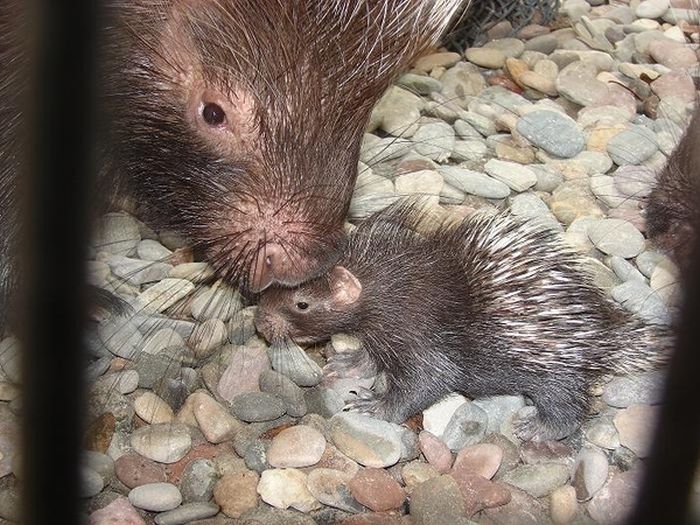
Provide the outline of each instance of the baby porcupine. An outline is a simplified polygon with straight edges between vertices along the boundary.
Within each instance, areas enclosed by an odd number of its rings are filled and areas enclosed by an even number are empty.
[[[458,223],[441,226],[427,234],[416,233],[424,215],[416,204],[403,202],[371,217],[352,233],[343,259],[327,274],[295,288],[273,288],[261,294],[257,319],[258,330],[271,342],[289,337],[298,342],[320,342],[341,331],[359,337],[363,351],[331,357],[324,373],[343,376],[357,367],[370,367],[386,377],[386,392],[367,391],[350,407],[399,423],[453,391],[472,397],[522,393],[529,397],[538,411],[534,418],[518,421],[518,435],[524,439],[560,439],[572,433],[585,418],[590,404],[589,386],[604,373],[626,373],[648,369],[663,360],[666,349],[673,346],[668,328],[643,322],[605,296],[584,271],[579,258],[554,232],[504,214],[492,216],[478,215]]]

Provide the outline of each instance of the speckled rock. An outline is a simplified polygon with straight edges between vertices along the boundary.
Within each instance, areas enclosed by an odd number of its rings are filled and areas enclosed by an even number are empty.
[[[146,525],[146,523],[126,497],[118,497],[108,505],[90,514],[88,521],[89,525],[106,525],[110,524],[129,525]]]
[[[322,434],[317,430],[308,426],[298,425],[285,429],[274,437],[267,451],[267,460],[271,466],[280,468],[291,467],[303,467],[316,464],[320,459],[325,449],[326,441]]]
[[[131,444],[135,451],[145,457],[161,463],[174,463],[181,459],[190,450],[192,443],[191,437],[189,431],[186,426],[179,423],[164,423],[143,427],[136,430],[132,435],[131,440]]]
[[[361,414],[351,413],[341,413],[334,416],[331,420],[330,436],[332,441],[338,449],[346,455],[364,466],[380,468],[391,466],[400,460],[402,447],[400,437],[390,423],[372,418]]]
[[[502,481],[513,485],[523,490],[534,497],[541,497],[550,493],[555,489],[565,484],[569,477],[569,469],[564,465],[557,463],[552,462],[532,465],[523,465],[507,473],[503,476]]]
[[[272,469],[262,472],[257,490],[263,501],[277,508],[285,509],[292,507],[304,513],[318,508],[322,505],[307,488],[306,475],[302,471],[291,468],[285,469]]]
[[[398,508],[402,506],[406,496],[403,489],[385,470],[373,468],[367,468],[359,471],[348,483],[349,490],[358,502],[374,511],[385,511]]]
[[[213,491],[214,499],[221,508],[221,511],[228,516],[234,518],[238,518],[247,511],[257,506],[258,502],[258,497],[257,488],[259,481],[259,477],[257,473],[249,470],[227,474],[221,477],[216,484]]]

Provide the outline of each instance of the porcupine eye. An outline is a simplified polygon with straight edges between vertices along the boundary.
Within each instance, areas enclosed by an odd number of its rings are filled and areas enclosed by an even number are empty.
[[[296,303],[297,308],[302,311],[307,309],[309,305],[305,302],[301,301]]]
[[[219,126],[223,124],[226,119],[226,115],[224,110],[218,104],[214,103],[206,103],[202,109],[202,116],[204,120],[208,125],[213,126]]]

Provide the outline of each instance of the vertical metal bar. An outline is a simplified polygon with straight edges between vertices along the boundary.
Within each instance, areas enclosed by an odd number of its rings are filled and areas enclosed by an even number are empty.
[[[23,523],[29,525],[53,523],[79,523],[79,485],[78,468],[83,414],[82,335],[85,314],[84,285],[85,242],[88,230],[86,207],[88,183],[93,173],[93,120],[95,116],[95,43],[97,31],[96,1],[61,2],[45,1],[35,4],[36,46],[32,92],[27,115],[31,126],[28,150],[26,237],[25,284],[26,307],[22,334],[24,375]]]
[[[696,523],[691,515],[690,498],[695,471],[698,466],[698,457],[700,442],[700,413],[697,408],[697,403],[700,398],[700,349],[698,343],[700,339],[700,242],[696,242],[691,270],[684,277],[684,301],[676,347],[668,370],[661,412],[656,427],[650,457],[646,464],[646,471],[638,494],[636,506],[628,523],[636,525],[665,523],[682,525]]]

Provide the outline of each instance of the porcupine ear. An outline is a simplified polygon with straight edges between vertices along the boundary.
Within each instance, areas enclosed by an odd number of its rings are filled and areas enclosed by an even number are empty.
[[[348,270],[344,267],[340,266],[336,266],[331,271],[329,275],[329,284],[332,296],[331,302],[331,306],[341,309],[356,302],[361,294],[362,286],[358,279]]]

